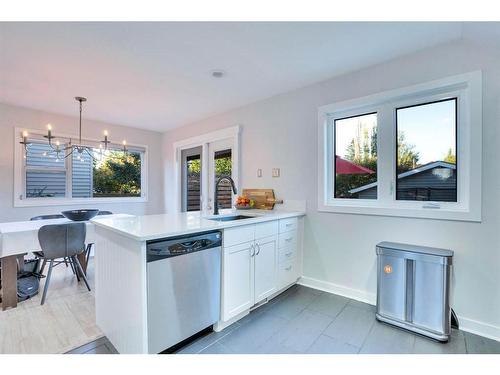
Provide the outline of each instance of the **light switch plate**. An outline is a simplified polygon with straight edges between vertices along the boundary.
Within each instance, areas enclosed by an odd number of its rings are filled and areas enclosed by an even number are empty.
[[[273,168],[272,171],[272,177],[280,177],[280,168]]]
[[[259,168],[257,171],[257,177],[262,177],[262,169]]]

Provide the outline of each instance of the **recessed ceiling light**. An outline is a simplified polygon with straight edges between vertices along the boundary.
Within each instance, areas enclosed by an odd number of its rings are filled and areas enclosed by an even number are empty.
[[[221,77],[225,76],[225,72],[222,70],[217,69],[212,71],[211,70],[211,74],[213,78],[223,78]]]

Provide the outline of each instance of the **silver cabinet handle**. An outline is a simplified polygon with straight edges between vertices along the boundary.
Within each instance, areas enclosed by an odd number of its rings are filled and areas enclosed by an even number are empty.
[[[260,253],[260,246],[257,242],[256,245],[258,250],[256,254],[257,255],[261,254]]]
[[[290,238],[286,238],[285,241],[287,242],[291,242],[293,238],[294,237],[288,237]]]
[[[250,247],[251,249],[250,256],[253,257],[255,256],[255,247],[253,243]]]
[[[287,271],[290,271],[292,268],[292,266],[290,266],[284,269]]]
[[[294,253],[291,252],[289,252],[284,255],[288,257],[289,257]]]
[[[294,224],[290,223],[285,224],[286,227],[290,227]]]

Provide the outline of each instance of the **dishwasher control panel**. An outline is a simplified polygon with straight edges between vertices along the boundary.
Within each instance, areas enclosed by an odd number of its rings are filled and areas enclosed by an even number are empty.
[[[147,262],[151,262],[171,257],[183,255],[216,247],[222,246],[222,234],[219,230],[213,232],[199,233],[187,235],[164,239],[155,240],[147,242]]]

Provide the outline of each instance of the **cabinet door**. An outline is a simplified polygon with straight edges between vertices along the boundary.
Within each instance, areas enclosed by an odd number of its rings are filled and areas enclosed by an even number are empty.
[[[253,306],[254,302],[253,296],[254,294],[254,260],[253,256],[254,250],[254,242],[248,242],[241,244],[224,248],[223,275],[223,320],[226,321]]]
[[[277,267],[278,263],[277,244],[277,236],[272,236],[255,242],[256,251],[255,252],[255,303],[257,303],[274,293],[277,289]]]

